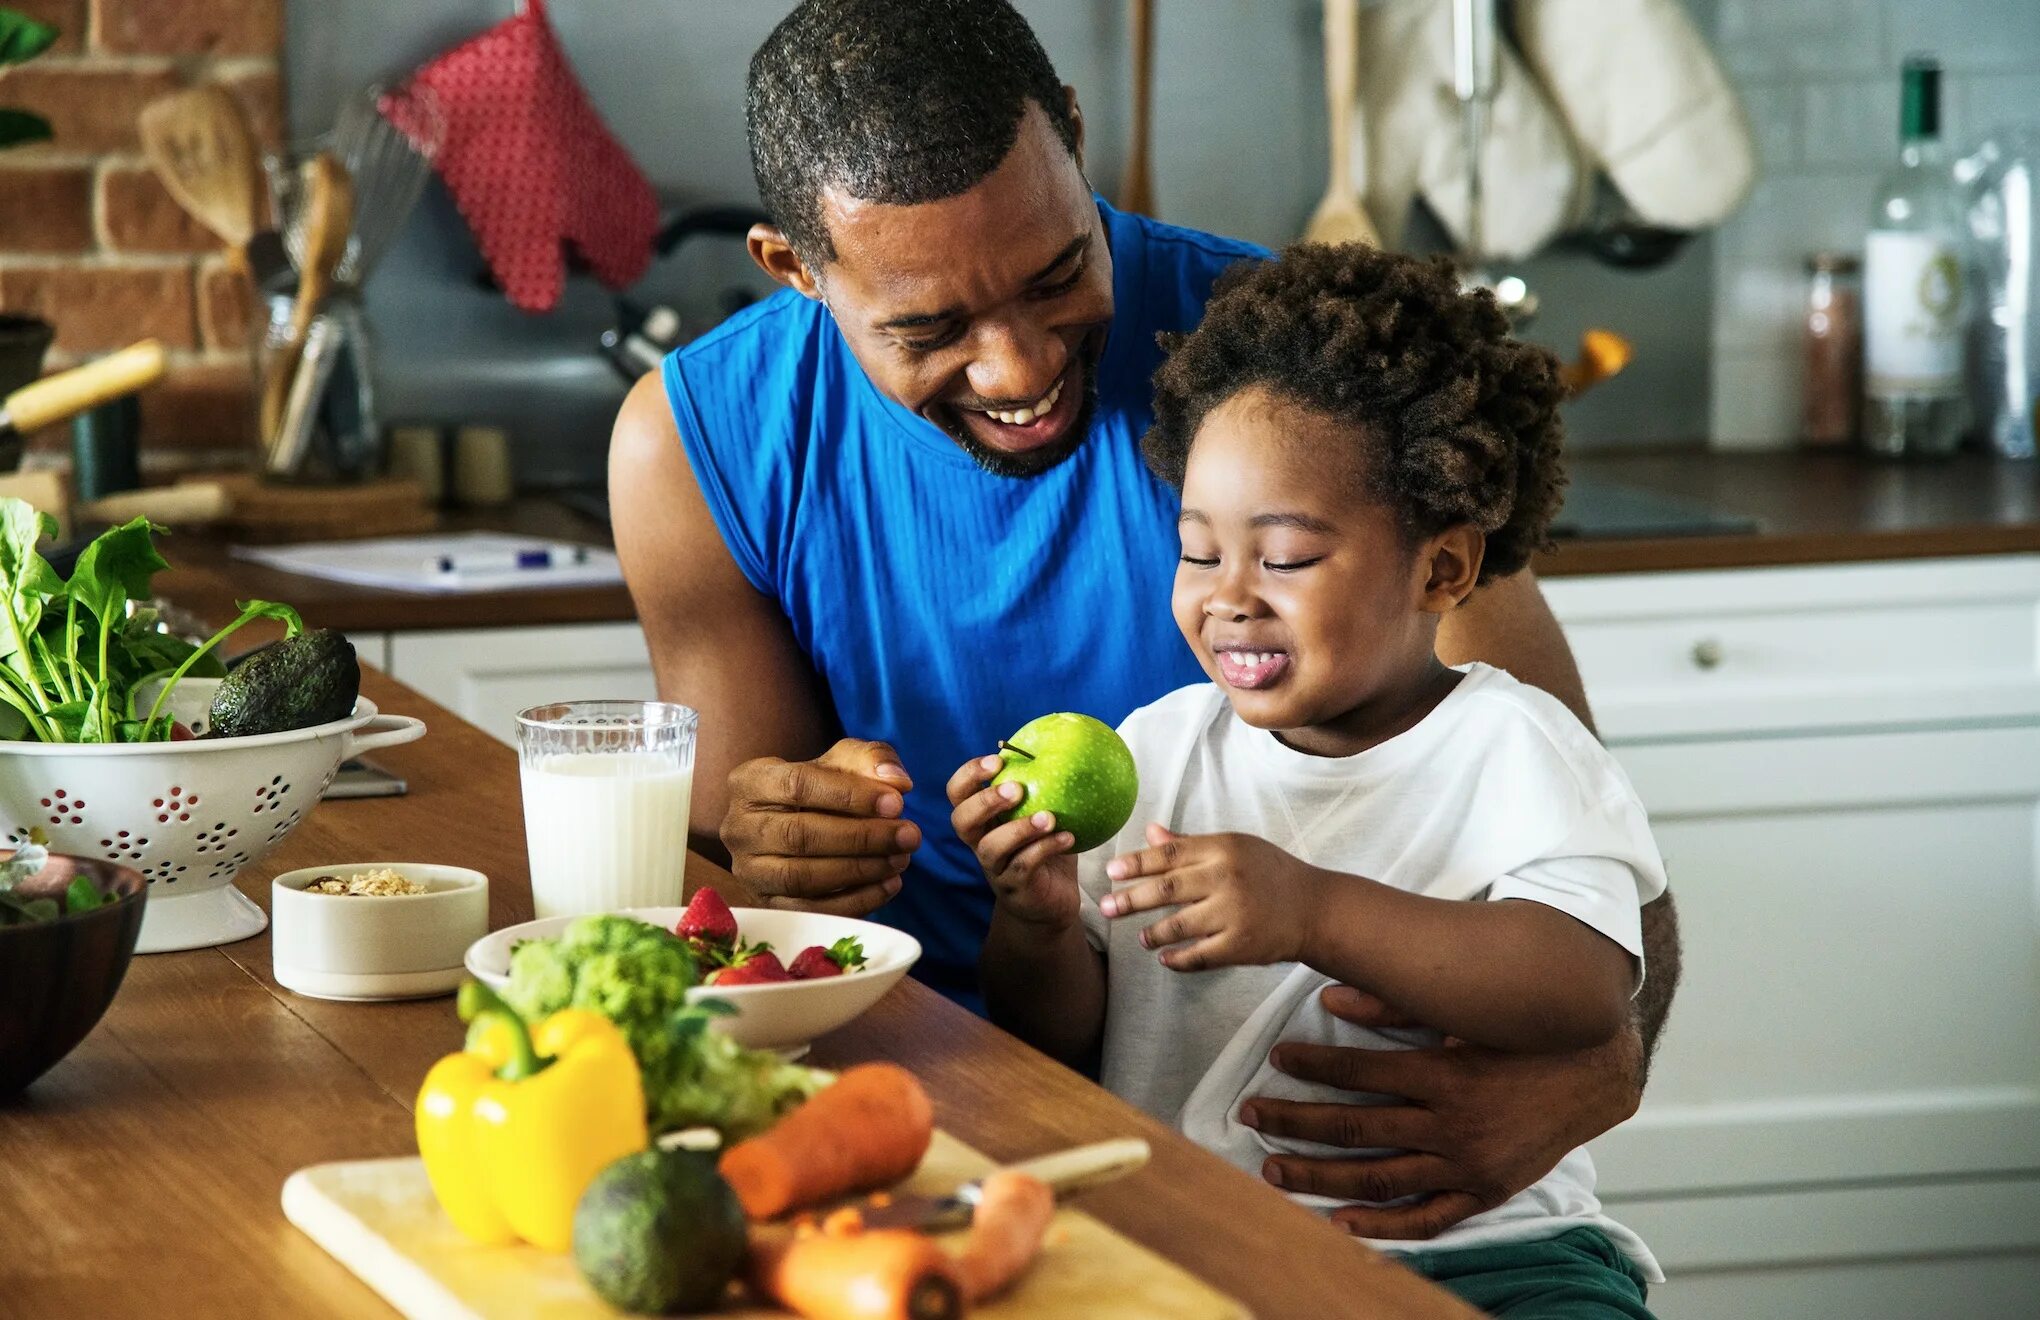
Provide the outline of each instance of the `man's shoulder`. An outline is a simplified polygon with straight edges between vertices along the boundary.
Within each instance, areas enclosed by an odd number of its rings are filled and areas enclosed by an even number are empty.
[[[754,359],[770,355],[801,356],[808,352],[811,339],[834,328],[820,304],[790,289],[782,289],[735,312],[713,328],[675,350],[672,356],[691,375],[702,369],[712,370],[735,359]]]
[[[1270,249],[1255,243],[1169,223],[1135,213],[1111,211],[1110,215],[1123,234],[1137,240],[1147,253],[1151,265],[1157,262],[1188,268],[1201,268],[1215,272],[1243,259],[1264,260],[1274,255]]]

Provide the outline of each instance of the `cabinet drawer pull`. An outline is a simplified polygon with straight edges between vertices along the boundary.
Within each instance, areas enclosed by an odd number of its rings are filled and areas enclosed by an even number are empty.
[[[1724,657],[1722,644],[1716,639],[1709,638],[1695,642],[1692,648],[1691,655],[1693,665],[1702,670],[1713,670],[1721,664]]]

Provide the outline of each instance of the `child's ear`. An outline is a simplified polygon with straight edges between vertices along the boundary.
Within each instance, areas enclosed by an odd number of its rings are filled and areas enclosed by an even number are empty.
[[[1460,524],[1437,534],[1425,542],[1418,557],[1420,584],[1419,609],[1425,612],[1444,614],[1454,609],[1470,595],[1477,584],[1485,546],[1485,534],[1472,524]]]

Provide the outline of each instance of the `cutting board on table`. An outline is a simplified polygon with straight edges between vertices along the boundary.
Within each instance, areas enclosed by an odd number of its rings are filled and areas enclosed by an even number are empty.
[[[436,1205],[421,1161],[414,1157],[323,1164],[298,1171],[286,1181],[281,1198],[286,1217],[411,1320],[604,1320],[617,1314],[586,1288],[569,1256],[548,1254],[527,1246],[481,1246],[462,1237]],[[1011,1293],[969,1313],[987,1320],[1031,1320],[1079,1316],[1098,1320],[1247,1320],[1246,1308],[1076,1208],[1060,1208],[1040,1258]],[[992,1169],[994,1161],[940,1130],[920,1168],[904,1186],[907,1191],[940,1193]],[[714,1314],[732,1320],[766,1320],[787,1315],[775,1308],[732,1306]]]

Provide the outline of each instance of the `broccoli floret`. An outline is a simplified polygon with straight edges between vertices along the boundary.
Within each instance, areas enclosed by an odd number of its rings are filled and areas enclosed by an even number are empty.
[[[626,917],[599,914],[574,920],[558,938],[523,942],[513,950],[506,1000],[530,1021],[570,1006],[602,1014],[625,1034],[639,1062],[651,1126],[656,1132],[694,1125],[714,1126],[733,1139],[758,1131],[819,1087],[819,1074],[766,1053],[745,1050],[707,1026],[713,1010],[687,1006],[687,991],[699,982],[698,967],[685,942],[665,929]]]

